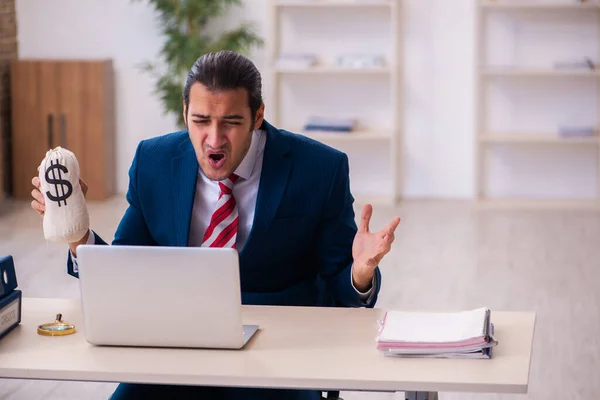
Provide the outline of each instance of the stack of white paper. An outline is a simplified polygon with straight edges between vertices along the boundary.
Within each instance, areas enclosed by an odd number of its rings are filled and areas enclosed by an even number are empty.
[[[429,313],[394,311],[387,312],[377,338],[377,347],[385,355],[393,355],[409,357],[491,358],[491,349],[498,344],[493,335],[493,326],[490,319],[491,314],[488,308],[480,308],[471,311],[436,313]]]

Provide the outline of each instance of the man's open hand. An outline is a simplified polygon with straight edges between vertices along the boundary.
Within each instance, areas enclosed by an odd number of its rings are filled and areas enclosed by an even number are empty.
[[[396,217],[384,228],[377,232],[370,232],[369,225],[373,210],[372,205],[368,204],[363,207],[361,219],[359,228],[354,240],[352,250],[353,260],[354,260],[352,277],[355,287],[359,290],[363,292],[367,291],[371,284],[375,270],[381,260],[391,250],[391,245],[395,238],[394,233],[400,222],[400,218]]]

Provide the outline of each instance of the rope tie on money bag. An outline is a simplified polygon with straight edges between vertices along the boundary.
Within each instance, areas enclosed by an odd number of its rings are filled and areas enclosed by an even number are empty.
[[[43,221],[43,228],[45,239],[56,243],[70,243],[79,241],[87,233],[90,224],[87,206],[80,183],[80,171],[78,161],[74,154],[70,151],[60,147],[48,151],[39,168],[40,190],[45,199],[45,211]]]

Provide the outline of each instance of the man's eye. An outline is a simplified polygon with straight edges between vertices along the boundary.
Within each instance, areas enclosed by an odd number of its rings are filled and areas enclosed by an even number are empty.
[[[229,125],[240,125],[240,123],[239,122],[231,121],[226,121],[225,123]]]
[[[197,125],[204,124],[208,123],[210,121],[206,120],[193,120],[193,123]]]

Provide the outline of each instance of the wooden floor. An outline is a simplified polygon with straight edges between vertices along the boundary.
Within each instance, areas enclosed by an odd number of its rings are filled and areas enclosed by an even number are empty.
[[[526,211],[479,209],[468,202],[443,202],[409,201],[394,210],[383,207],[375,207],[372,229],[377,229],[397,214],[403,218],[392,252],[382,262],[383,283],[378,307],[410,309],[469,309],[485,305],[493,309],[537,311],[537,319],[529,394],[525,396],[449,393],[439,394],[442,399],[600,399],[600,213],[592,211]],[[28,203],[3,203],[0,212],[0,255],[10,254],[15,257],[19,286],[27,297],[78,297],[78,282],[65,273],[65,258],[67,250],[64,246],[46,243],[43,236],[40,218],[29,209]],[[107,399],[116,384],[0,380],[0,399],[45,399]],[[107,239],[111,238],[125,207],[124,199],[116,198],[108,202],[90,204],[93,228]],[[370,393],[343,393],[344,399],[401,399],[402,394]]]

